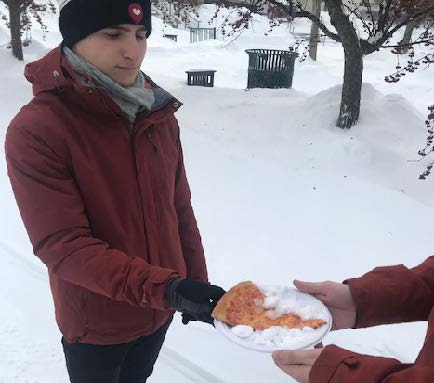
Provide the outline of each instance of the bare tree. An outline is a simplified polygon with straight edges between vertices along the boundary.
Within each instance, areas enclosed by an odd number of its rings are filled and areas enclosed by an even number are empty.
[[[425,121],[425,125],[427,129],[428,134],[426,144],[424,148],[418,152],[422,159],[432,154],[434,150],[434,105],[428,106],[428,115]],[[432,161],[427,167],[425,171],[419,176],[419,179],[423,180],[427,178],[430,174],[434,165],[434,161]]]
[[[363,57],[377,51],[382,48],[397,48],[390,42],[394,34],[410,23],[426,20],[434,16],[434,0],[324,0],[330,16],[331,23],[335,30],[330,28],[313,12],[306,8],[306,1],[296,0],[219,0],[217,14],[223,9],[231,9],[230,15],[222,22],[223,33],[232,35],[237,34],[250,27],[253,14],[262,14],[268,16],[271,29],[280,24],[283,16],[288,19],[307,18],[319,28],[324,35],[333,40],[342,44],[345,56],[345,64],[343,86],[340,110],[336,125],[345,129],[351,128],[359,120],[363,71]],[[420,39],[411,42],[409,46],[427,43]],[[177,6],[182,8],[184,0],[177,0]],[[192,0],[188,0],[188,5],[190,8]],[[163,1],[175,1],[173,0],[159,0]]]
[[[394,83],[401,81],[406,75],[411,74],[421,68],[426,68],[434,63],[434,19],[428,19],[418,27],[422,30],[415,40],[422,41],[426,49],[419,57],[415,57],[415,51],[410,39],[404,34],[405,44],[402,39],[392,52],[398,56],[398,64],[394,73],[385,77],[385,82]],[[428,135],[427,135],[425,147],[417,152],[420,158],[417,162],[421,161],[433,155],[434,149],[434,104],[428,107],[428,114],[425,123]],[[431,174],[434,166],[434,162],[432,159],[424,171],[420,174],[419,179],[424,180]],[[409,50],[408,58],[406,65],[400,65],[399,58],[404,50]]]
[[[11,33],[11,41],[12,53],[14,57],[21,61],[23,60],[22,40],[21,38],[23,31],[30,30],[32,23],[32,17],[41,26],[44,31],[46,30],[46,26],[43,21],[41,16],[47,11],[52,13],[56,13],[56,8],[52,0],[0,0],[5,4],[9,12],[7,16],[3,14],[3,17],[6,21]]]

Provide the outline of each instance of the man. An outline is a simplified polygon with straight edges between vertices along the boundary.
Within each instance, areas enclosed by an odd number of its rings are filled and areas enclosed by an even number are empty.
[[[311,294],[321,300],[329,309],[333,318],[333,329],[359,328],[385,324],[416,321],[428,321],[428,328],[425,342],[414,364],[404,364],[395,359],[363,355],[330,345],[322,349],[302,351],[277,351],[273,353],[273,358],[277,366],[300,383],[434,383],[434,257],[430,257],[419,266],[409,269],[402,265],[376,268],[360,278],[350,279],[342,284],[331,282],[313,283],[294,281],[295,286],[300,290]]]
[[[150,376],[175,309],[183,313],[183,321],[196,320],[212,323],[211,312],[224,290],[207,282],[207,273],[201,240],[190,201],[190,191],[185,172],[177,122],[173,114],[181,104],[140,71],[151,29],[151,8],[149,0],[60,0],[60,28],[64,42],[39,61],[27,65],[25,75],[33,85],[34,98],[11,122],[6,139],[8,173],[21,214],[36,254],[47,266],[69,374],[72,383],[142,383]]]

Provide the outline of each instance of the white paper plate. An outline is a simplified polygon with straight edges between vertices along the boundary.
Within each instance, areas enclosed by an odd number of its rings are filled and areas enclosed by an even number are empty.
[[[230,329],[233,327],[219,320],[214,320],[215,327],[218,332],[231,341],[243,347],[253,350],[267,352],[272,352],[278,350],[301,350],[311,348],[322,341],[331,329],[332,323],[332,317],[329,311],[322,302],[309,294],[303,293],[294,288],[281,286],[263,286],[257,285],[260,289],[273,290],[275,294],[284,299],[289,297],[295,301],[295,312],[297,315],[297,308],[314,308],[316,318],[326,320],[326,324],[317,329],[289,330],[282,331],[280,328],[272,328],[262,331],[256,330],[250,335],[246,337],[239,337]]]

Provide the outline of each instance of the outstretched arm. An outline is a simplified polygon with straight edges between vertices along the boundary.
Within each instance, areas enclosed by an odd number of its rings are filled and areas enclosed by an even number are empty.
[[[384,324],[427,320],[434,302],[434,257],[430,257],[421,264],[414,268],[410,269],[402,265],[383,267],[378,267],[359,278],[350,279],[345,282],[349,285],[357,310],[357,320],[356,327],[366,327]]]
[[[274,362],[283,372],[291,376],[299,383],[410,383],[432,383],[434,376],[434,367],[431,363],[425,364],[404,364],[392,358],[375,357],[356,353],[331,345],[323,349],[300,351],[278,351],[273,353]]]
[[[399,265],[383,267],[378,267],[359,278],[349,279],[342,284],[328,281],[315,283],[298,281],[294,281],[294,285],[300,290],[311,294],[319,299],[329,308],[334,320],[333,329],[338,329],[358,327],[359,328],[385,324],[416,321],[427,321],[434,301],[434,257],[429,257],[425,262],[412,269]]]
[[[329,309],[333,317],[333,329],[370,326],[378,324],[422,320],[427,320],[433,315],[434,293],[434,257],[430,257],[419,266],[409,269],[402,265],[377,268],[360,278],[348,280],[343,284],[332,282],[313,283],[297,281],[293,282],[299,290],[310,293],[322,301]],[[434,338],[429,334],[415,364],[404,364],[395,359],[369,356],[342,349],[334,345],[330,345],[323,349],[303,351],[278,351],[272,354],[277,366],[300,383],[413,383],[431,383],[434,378],[434,369],[432,361],[434,349]]]

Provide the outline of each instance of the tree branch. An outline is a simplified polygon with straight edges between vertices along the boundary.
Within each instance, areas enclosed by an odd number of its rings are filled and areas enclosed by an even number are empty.
[[[369,0],[363,0],[363,3],[367,9],[368,16],[370,17],[372,25],[375,25],[374,15],[373,13],[371,4]]]
[[[32,1],[33,0],[21,0],[20,3],[20,8],[21,12],[23,12],[31,5]]]
[[[309,12],[305,11],[301,10],[303,11],[294,12],[294,17],[299,18],[307,18],[317,25],[322,32],[328,37],[333,40],[341,43],[341,39],[338,34],[331,31],[323,24],[319,18]]]
[[[399,44],[395,45],[382,45],[382,48],[400,48],[414,46],[424,44],[433,44],[433,42],[430,38],[429,40],[421,40],[413,42],[409,44],[403,45]]]
[[[331,31],[322,23],[320,19],[311,13],[303,9],[301,4],[297,2],[299,10],[294,10],[294,7],[292,1],[289,1],[289,5],[287,7],[286,5],[274,0],[269,0],[268,3],[273,5],[276,9],[280,10],[285,14],[292,18],[306,18],[315,23],[324,34],[331,39],[338,42],[341,42],[341,40],[337,33]],[[238,3],[234,1],[230,0],[224,0],[220,3],[227,7],[232,7],[239,8],[243,7],[254,13],[258,14],[261,9],[257,4]]]
[[[434,12],[434,5],[426,9],[425,9],[417,13],[412,16],[408,16],[404,18],[401,22],[397,24],[390,30],[386,32],[374,43],[372,43],[367,40],[361,40],[361,44],[363,53],[365,55],[372,53],[382,47],[383,47],[383,44],[391,38],[395,32],[412,21],[417,20],[423,20],[427,13]]]
[[[360,6],[358,6],[353,3],[354,8],[352,10],[349,5],[343,4],[343,7],[348,11],[349,15],[353,15],[361,22],[363,26],[370,36],[375,34],[374,33],[374,29],[373,31],[367,21],[366,22],[360,11]],[[374,25],[374,23],[371,24]]]
[[[386,4],[385,6],[381,5],[380,6],[380,10],[384,11],[379,13],[381,14],[380,15],[378,21],[378,30],[383,31],[384,31],[387,21],[389,17],[389,13],[392,1],[393,0],[387,0]]]

